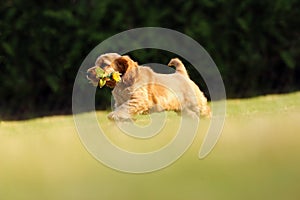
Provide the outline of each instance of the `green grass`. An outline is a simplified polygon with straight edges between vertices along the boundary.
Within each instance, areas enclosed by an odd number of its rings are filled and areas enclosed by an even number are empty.
[[[286,95],[272,95],[249,99],[227,100],[227,115],[223,132],[216,146],[207,158],[198,160],[198,152],[209,124],[209,120],[204,120],[199,129],[197,137],[191,147],[182,157],[169,167],[156,172],[145,174],[129,174],[116,171],[109,168],[100,163],[91,156],[81,144],[75,128],[72,116],[47,117],[32,120],[13,122],[0,121],[0,200],[37,199],[49,200],[110,199],[121,199],[125,200],[144,199],[231,199],[300,199],[300,192],[299,188],[300,178],[300,92]],[[176,128],[175,124],[178,117],[169,112],[167,127],[162,133],[148,140],[135,140],[116,131],[115,127],[105,119],[106,111],[97,113],[100,122],[105,124],[105,129],[110,130],[108,136],[113,142],[122,147],[134,151],[148,151],[162,146],[171,139],[172,134],[167,134]],[[138,119],[140,124],[147,124],[147,115]]]

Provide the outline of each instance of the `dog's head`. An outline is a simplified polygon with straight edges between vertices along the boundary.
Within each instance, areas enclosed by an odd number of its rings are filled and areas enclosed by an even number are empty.
[[[87,70],[87,79],[95,86],[97,86],[99,82],[100,79],[97,76],[96,69],[100,67],[101,68],[105,67],[105,66],[109,65],[116,59],[122,56],[118,55],[120,54],[114,53],[107,53],[98,57],[95,63],[95,66],[92,67]],[[109,86],[110,87],[108,83],[107,86]]]
[[[115,71],[119,72],[121,74],[122,80],[121,82],[126,85],[128,86],[133,84],[135,80],[136,74],[138,71],[138,64],[132,60],[129,56],[121,56],[113,61],[111,64],[103,68],[105,72],[105,73],[109,74]],[[105,83],[110,87],[115,87],[117,83],[113,80],[109,80]]]

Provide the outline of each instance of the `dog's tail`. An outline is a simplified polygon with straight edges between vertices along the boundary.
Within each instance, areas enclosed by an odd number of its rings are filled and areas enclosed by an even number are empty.
[[[183,75],[184,76],[189,77],[189,76],[186,69],[181,60],[177,58],[172,58],[174,59],[171,59],[168,65],[169,67],[174,66],[176,70],[176,72]]]

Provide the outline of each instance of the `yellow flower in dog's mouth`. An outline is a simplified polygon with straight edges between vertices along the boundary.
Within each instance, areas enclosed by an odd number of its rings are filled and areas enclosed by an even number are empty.
[[[114,82],[119,82],[121,81],[121,77],[119,72],[115,71],[109,74],[108,74],[101,68],[99,67],[95,69],[96,74],[96,78],[99,78],[99,82],[98,84],[100,88],[101,88],[105,86],[107,81],[112,80],[116,81]]]
[[[106,84],[106,80],[104,79],[100,79],[99,82],[99,87],[101,88]]]
[[[102,68],[98,67],[95,69],[96,75],[96,77],[101,79],[104,78],[105,78],[106,74],[105,76],[105,72]]]
[[[105,72],[102,68],[99,67],[95,69],[96,73],[96,77],[99,78],[99,87],[101,88],[106,84],[106,80],[107,76]]]
[[[111,76],[113,80],[117,81],[115,82],[120,82],[121,80],[121,76],[119,75],[122,75],[118,72],[114,71],[115,72],[112,72]]]

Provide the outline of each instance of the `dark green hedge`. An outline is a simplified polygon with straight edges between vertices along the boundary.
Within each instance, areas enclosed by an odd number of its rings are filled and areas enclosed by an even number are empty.
[[[200,43],[210,54],[215,61],[223,77],[228,97],[245,97],[268,93],[288,92],[300,89],[300,72],[299,68],[300,46],[300,1],[294,0],[268,0],[264,1],[254,0],[222,0],[212,1],[208,0],[164,1],[155,0],[149,1],[142,0],[130,1],[100,0],[40,1],[2,0],[0,7],[0,78],[1,82],[0,93],[0,117],[17,119],[47,114],[63,114],[71,111],[71,98],[74,79],[80,65],[87,54],[98,44],[105,39],[119,32],[133,28],[147,26],[155,26],[173,29],[189,35]],[[159,61],[162,56],[158,51],[141,51],[132,55],[141,63]],[[104,102],[98,107],[105,108],[110,104]],[[97,96],[105,95],[110,94],[108,90]]]

